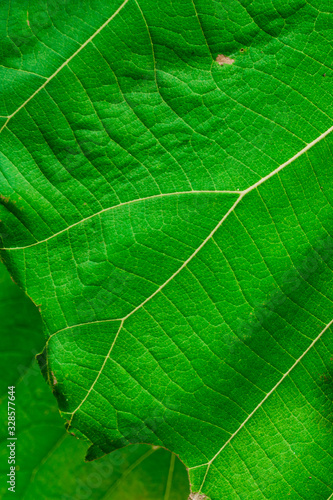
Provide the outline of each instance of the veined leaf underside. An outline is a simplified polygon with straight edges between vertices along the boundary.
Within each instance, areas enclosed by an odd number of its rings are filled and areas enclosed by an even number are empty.
[[[163,292],[166,287],[195,259],[208,242],[214,241],[214,237],[223,224],[231,214],[237,213],[237,208],[242,201],[246,204],[246,196],[256,191],[265,183],[279,174],[284,169],[299,159],[327,137],[333,130],[332,125],[285,161],[259,180],[242,190],[222,189],[200,189],[180,190],[159,193],[131,199],[127,201],[121,201],[117,204],[104,208],[78,220],[44,238],[25,245],[2,247],[10,267],[12,256],[17,252],[24,251],[31,248],[35,249],[42,245],[47,246],[49,242],[63,237],[72,230],[98,219],[106,214],[110,214],[114,211],[136,207],[142,203],[153,203],[160,200],[186,198],[215,195],[230,196],[233,202],[218,221],[189,255],[175,266],[172,273],[157,286],[153,292],[148,294],[141,302],[129,309],[122,316],[68,324],[51,332],[47,341],[46,350],[58,335],[76,328],[108,323],[116,323],[113,340],[106,355],[100,362],[100,366],[90,383],[85,395],[76,406],[74,410],[68,411],[63,408],[62,413],[69,418],[69,426],[72,424],[74,417],[95,390],[96,384],[99,383],[107,363],[112,357],[113,351],[123,330],[125,322],[137,312],[142,310],[154,298]],[[190,471],[200,469],[205,471],[201,478],[199,493],[205,492],[204,486],[211,466],[224,450],[281,384],[302,361],[307,354],[319,341],[333,323],[333,318],[320,331],[314,339],[309,339],[308,345],[281,376],[277,381],[275,380],[270,389],[265,391],[263,396],[234,431],[229,433],[229,437],[219,449],[208,460],[203,462],[199,460],[198,464],[189,466]],[[74,58],[80,54],[125,7],[132,0],[125,0],[111,16],[64,62],[57,69],[52,75],[45,79],[44,83],[22,104],[11,115],[5,116],[6,120],[1,128],[1,132],[5,131],[10,121],[54,79]]]

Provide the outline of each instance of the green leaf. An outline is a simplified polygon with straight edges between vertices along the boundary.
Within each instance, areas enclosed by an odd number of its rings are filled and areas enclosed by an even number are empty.
[[[35,308],[19,289],[11,281],[2,264],[0,264],[0,291],[1,297],[0,322],[6,335],[1,336],[0,345],[4,358],[2,363],[0,419],[2,423],[0,431],[1,448],[0,453],[0,469],[3,479],[0,491],[1,498],[13,498],[13,491],[8,491],[7,476],[9,470],[7,441],[7,385],[15,385],[16,402],[16,485],[14,497],[24,500],[46,499],[51,500],[83,500],[89,498],[93,500],[124,500],[136,498],[147,500],[183,500],[188,492],[188,481],[185,469],[176,457],[162,449],[146,445],[138,445],[126,448],[92,463],[84,463],[84,457],[87,446],[85,442],[75,440],[66,433],[54,400],[40,373],[36,362],[33,358],[33,352],[42,345],[42,334],[40,318]],[[28,361],[28,353],[22,349],[29,339],[33,347]],[[7,352],[7,344],[11,340],[13,349]]]
[[[0,339],[1,365],[3,368],[3,375],[0,379],[0,394],[7,393],[8,387],[14,384],[20,377],[24,375],[33,358],[43,347],[42,322],[37,310],[32,303],[14,283],[6,270],[4,265],[0,262],[0,314],[1,334]]]
[[[3,257],[14,278],[40,307],[48,339],[41,361],[48,360],[45,373],[71,430],[90,440],[89,460],[131,443],[150,443],[174,451],[190,470],[192,498],[231,499],[328,499],[332,493],[332,248],[332,117],[332,4],[327,0],[280,2],[195,0],[164,1],[140,0],[111,1],[39,0],[33,6],[25,2],[3,3],[2,12],[4,39],[2,53],[3,92],[1,161]]]

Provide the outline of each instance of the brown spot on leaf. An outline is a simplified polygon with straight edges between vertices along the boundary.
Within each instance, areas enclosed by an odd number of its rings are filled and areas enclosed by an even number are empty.
[[[51,371],[52,381],[54,386],[58,384],[56,383],[58,383],[56,378],[53,372],[54,371]]]
[[[204,495],[199,493],[191,493],[188,500],[205,500],[208,498]]]
[[[219,54],[216,59],[216,62],[218,62],[218,64],[222,66],[222,65],[227,64],[231,65],[232,64],[236,61],[235,60],[228,57],[222,54]],[[200,498],[199,500],[201,500]]]

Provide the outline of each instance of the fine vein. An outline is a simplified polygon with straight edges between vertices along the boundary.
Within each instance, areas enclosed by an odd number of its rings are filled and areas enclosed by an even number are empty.
[[[242,192],[238,191],[222,191],[200,190],[202,191],[194,190],[189,191],[179,192],[163,193],[159,194],[131,200],[127,202],[120,203],[116,205],[103,209],[89,216],[74,223],[44,239],[25,246],[16,247],[0,248],[0,250],[5,250],[9,251],[26,249],[46,242],[71,229],[95,217],[117,208],[144,201],[171,196],[177,196],[191,194],[236,194],[238,195]]]
[[[211,465],[214,461],[226,447],[231,441],[241,430],[251,418],[270,396],[279,386],[283,381],[291,372],[302,360],[309,351],[317,342],[322,336],[330,327],[333,323],[333,318],[312,342],[308,347],[289,369],[274,386],[254,409],[237,429],[230,437],[213,457],[209,462],[190,468],[193,469],[198,468],[204,466],[208,466],[203,480],[200,489],[199,493],[201,492]]]
[[[8,117],[6,121],[2,127],[1,126],[0,133],[6,127],[10,119],[18,113],[21,109],[25,107],[27,103],[35,97],[55,76],[80,52],[109,24],[115,17],[125,6],[129,0],[125,0],[120,6],[113,14],[113,15],[104,22],[79,48],[49,77],[45,81],[31,96],[10,115]]]

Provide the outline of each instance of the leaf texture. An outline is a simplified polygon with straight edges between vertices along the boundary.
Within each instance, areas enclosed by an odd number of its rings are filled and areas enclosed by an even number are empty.
[[[21,500],[70,500],[89,498],[93,500],[126,500],[137,498],[144,500],[181,500],[186,497],[188,489],[188,478],[184,467],[175,456],[160,448],[144,445],[138,445],[125,448],[92,463],[84,463],[87,442],[77,441],[66,433],[56,403],[42,377],[34,356],[38,349],[42,347],[43,338],[40,318],[36,310],[27,298],[10,279],[2,263],[0,269],[0,290],[1,296],[0,323],[6,335],[0,336],[0,346],[3,357],[2,367],[5,375],[1,377],[0,417],[2,424],[0,432],[1,449],[0,454],[0,469],[3,479],[0,489],[0,497],[5,500],[15,497]],[[17,428],[16,480],[15,493],[7,489],[10,485],[6,483],[9,470],[8,460],[7,389],[9,384],[15,386],[15,404]],[[29,353],[29,340],[33,347]],[[9,341],[12,348],[8,350]]]
[[[44,374],[53,388],[69,428],[90,440],[89,460],[131,443],[150,443],[174,451],[190,470],[192,498],[229,499],[326,499],[332,495],[332,236],[332,62],[332,4],[327,0],[281,2],[193,0],[168,1],[134,0],[115,2],[62,0],[47,2],[39,0],[33,7],[4,2],[2,9],[4,39],[2,51],[3,92],[1,142],[1,209],[3,257],[15,279],[40,307],[48,340],[41,361],[48,360]],[[220,65],[220,54],[235,62]]]

